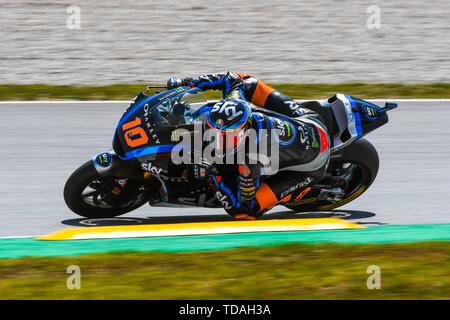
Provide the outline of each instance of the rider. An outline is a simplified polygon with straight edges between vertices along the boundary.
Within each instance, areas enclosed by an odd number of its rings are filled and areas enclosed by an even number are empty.
[[[197,87],[203,90],[222,90],[223,98],[209,112],[205,118],[205,127],[226,135],[234,136],[232,146],[227,138],[224,148],[235,153],[245,138],[245,130],[278,129],[280,134],[277,140],[279,149],[278,170],[275,175],[266,175],[262,164],[239,164],[237,182],[219,171],[206,160],[194,166],[196,178],[208,180],[216,197],[227,212],[236,219],[253,220],[278,204],[282,203],[288,206],[294,203],[310,190],[313,183],[324,175],[329,162],[330,152],[330,142],[327,129],[321,116],[307,108],[319,102],[309,102],[300,104],[248,74],[236,72],[227,72],[182,79],[172,78],[167,81],[167,89],[183,86]],[[249,102],[263,109],[251,110]],[[233,111],[232,115],[223,111],[231,107]]]

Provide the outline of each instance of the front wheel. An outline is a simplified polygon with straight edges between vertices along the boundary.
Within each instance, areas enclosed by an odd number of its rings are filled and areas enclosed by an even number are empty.
[[[354,200],[365,192],[371,185],[374,181],[377,175],[379,167],[379,159],[377,151],[371,143],[364,139],[360,139],[341,151],[331,159],[326,175],[318,184],[319,188],[313,188],[315,192],[312,191],[310,196],[304,199],[297,204],[285,206],[297,212],[318,211],[328,211],[342,206]],[[339,200],[328,200],[320,199],[320,189],[340,188],[344,193]]]
[[[64,188],[64,199],[66,204],[74,213],[87,218],[109,218],[119,216],[134,210],[146,203],[149,198],[148,184],[146,180],[138,180],[125,177],[102,177],[96,170],[92,161],[88,161],[74,172],[67,181]]]

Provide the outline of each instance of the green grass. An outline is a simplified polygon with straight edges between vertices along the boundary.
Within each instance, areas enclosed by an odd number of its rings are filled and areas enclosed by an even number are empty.
[[[362,98],[450,98],[450,83],[418,83],[396,84],[356,83],[343,83],[339,84],[275,84],[272,86],[289,96],[296,99],[318,99],[327,98],[338,92],[353,95]],[[139,84],[119,84],[104,86],[62,86],[41,84],[25,85],[4,84],[0,86],[0,100],[129,100],[135,96],[140,92],[145,90],[146,86]],[[207,96],[210,99],[220,98],[220,92],[208,92]],[[149,93],[157,91],[153,89]]]
[[[450,242],[379,245],[290,245],[256,248],[244,248],[222,251],[179,253],[123,253],[87,255],[74,257],[10,259],[0,261],[0,299],[441,299],[450,297]],[[67,290],[66,285],[68,265],[78,265],[81,269],[81,290]],[[378,265],[381,269],[381,290],[367,290],[367,267],[371,265]]]

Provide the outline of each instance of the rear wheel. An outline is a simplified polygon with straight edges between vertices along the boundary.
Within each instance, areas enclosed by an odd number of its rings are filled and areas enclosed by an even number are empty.
[[[64,192],[64,199],[67,205],[72,211],[81,216],[88,218],[108,218],[118,216],[134,210],[146,203],[149,198],[148,182],[144,179],[140,180],[132,179],[125,177],[102,177],[96,170],[91,160],[90,161],[80,167],[70,176],[65,185]]]
[[[377,175],[379,167],[379,159],[377,151],[371,143],[364,139],[360,139],[341,151],[336,157],[332,157],[326,176],[316,184],[321,189],[328,189],[339,188],[343,191],[343,195],[339,196],[339,200],[319,199],[318,195],[320,191],[316,188],[315,192],[310,192],[312,196],[298,202],[298,205],[287,205],[287,207],[297,212],[316,211],[331,210],[342,206],[354,200],[361,195],[371,186]]]

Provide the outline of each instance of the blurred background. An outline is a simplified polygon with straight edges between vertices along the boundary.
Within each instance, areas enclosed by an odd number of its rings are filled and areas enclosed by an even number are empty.
[[[350,82],[440,82],[450,80],[449,48],[450,44],[450,0],[423,1],[419,0],[327,0],[305,1],[271,0],[245,1],[240,0],[220,1],[215,0],[153,1],[114,0],[104,1],[73,0],[0,0],[0,83],[94,84],[160,82],[173,75],[183,76],[227,70],[245,71],[269,82]]]

